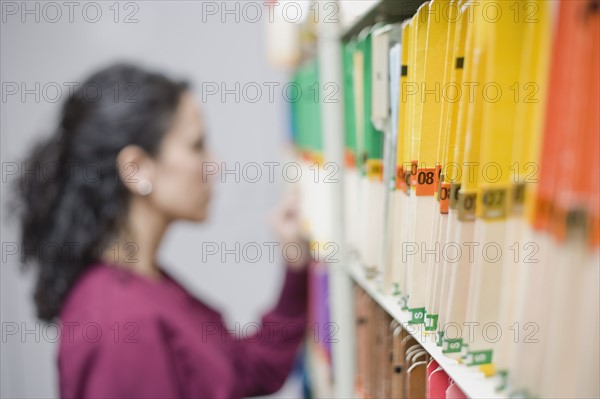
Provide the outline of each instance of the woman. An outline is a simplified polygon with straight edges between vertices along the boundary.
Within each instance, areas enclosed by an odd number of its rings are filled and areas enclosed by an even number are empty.
[[[176,220],[203,221],[207,215],[211,181],[203,165],[212,160],[206,148],[202,118],[187,85],[130,65],[115,65],[94,74],[70,96],[64,105],[58,129],[50,141],[36,148],[28,161],[28,166],[45,172],[23,181],[19,185],[24,207],[21,217],[23,248],[60,248],[58,256],[47,256],[48,251],[25,251],[26,260],[38,265],[39,275],[35,291],[35,301],[39,317],[47,321],[58,320],[62,329],[58,357],[61,397],[142,398],[233,398],[273,393],[281,387],[292,367],[306,327],[307,265],[311,262],[306,241],[299,236],[297,203],[290,197],[271,218],[282,245],[295,245],[301,252],[293,259],[286,259],[286,272],[283,290],[276,306],[262,318],[261,328],[253,335],[239,338],[226,329],[220,314],[188,293],[156,262],[156,252],[169,225]]]

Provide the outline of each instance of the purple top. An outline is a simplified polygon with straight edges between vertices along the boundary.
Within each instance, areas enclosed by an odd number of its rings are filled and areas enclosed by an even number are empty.
[[[66,299],[60,314],[61,332],[58,360],[60,395],[65,398],[99,397],[104,398],[234,398],[270,394],[280,389],[292,369],[297,351],[302,342],[307,326],[307,298],[308,268],[298,272],[288,268],[278,303],[262,317],[261,322],[240,327],[238,337],[235,330],[228,332],[220,313],[191,295],[162,269],[163,279],[153,280],[108,264],[98,264],[93,266],[79,279]]]

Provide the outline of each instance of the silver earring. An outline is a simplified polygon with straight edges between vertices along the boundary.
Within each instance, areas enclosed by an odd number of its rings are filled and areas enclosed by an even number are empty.
[[[138,187],[138,191],[140,195],[145,196],[149,195],[152,191],[152,184],[149,180],[145,179],[141,179],[139,182]]]

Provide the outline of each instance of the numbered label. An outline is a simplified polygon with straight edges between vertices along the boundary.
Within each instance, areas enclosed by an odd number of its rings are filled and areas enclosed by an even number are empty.
[[[401,310],[406,311],[408,310],[408,304],[407,306],[408,301],[408,297],[409,296],[405,295],[400,299],[400,302]]]
[[[462,350],[463,346],[463,342],[462,338],[458,338],[454,339],[447,339],[443,340],[442,351],[444,353],[460,353]]]
[[[345,164],[347,168],[354,169],[356,166],[356,160],[354,152],[350,150],[346,149],[344,156],[345,160]]]
[[[461,221],[471,221],[475,220],[475,216],[477,193],[466,193],[458,192],[458,219]]]
[[[493,350],[484,350],[482,351],[469,351],[467,358],[467,365],[473,366],[478,365],[483,365],[492,363],[492,356]]]
[[[455,211],[458,207],[458,194],[460,190],[461,186],[460,183],[451,183],[450,188],[450,201],[449,208]]]
[[[440,213],[447,214],[449,210],[450,206],[451,184],[444,182],[439,185],[438,195],[438,199],[440,207]]]
[[[442,169],[441,164],[437,163],[435,169],[434,191],[437,195],[437,193],[439,189],[440,182],[444,181],[443,180],[442,173]]]
[[[423,324],[425,321],[425,316],[426,312],[424,307],[422,308],[415,308],[409,309],[409,310],[411,314],[411,320],[409,320],[409,324]]]
[[[444,331],[442,330],[438,330],[440,331],[437,331],[436,345],[439,347],[443,347],[444,341]]]
[[[425,317],[425,331],[435,331],[437,330],[438,322],[438,315],[436,314],[427,314]]]
[[[381,159],[368,159],[366,163],[366,176],[371,180],[383,181],[383,163]]]
[[[434,196],[435,192],[436,168],[419,168],[417,171],[416,194],[418,196]]]
[[[411,176],[412,176],[410,171],[405,171],[404,174],[404,185],[403,183],[404,192],[407,196],[408,195],[410,194],[411,180]]]
[[[505,188],[497,188],[492,189],[483,189],[479,198],[480,203],[478,205],[478,215],[483,219],[491,220],[504,219],[508,216],[508,190]]]
[[[513,185],[512,194],[512,200],[513,206],[516,205],[523,205],[525,200],[525,191],[526,187],[525,183],[517,183]]]
[[[405,186],[405,182],[404,169],[402,165],[398,165],[396,168],[396,177],[395,181],[397,190],[405,191],[404,184]]]
[[[414,188],[417,184],[418,164],[418,162],[419,161],[415,160],[411,162],[410,173],[410,185]]]

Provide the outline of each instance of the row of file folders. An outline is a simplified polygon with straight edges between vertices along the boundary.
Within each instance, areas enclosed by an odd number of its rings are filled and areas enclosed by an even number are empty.
[[[398,23],[380,24],[367,28],[342,46],[345,157],[343,170],[346,241],[384,293],[396,297],[399,306],[411,313],[411,321],[435,336],[444,353],[489,375],[502,375],[505,392],[519,396],[550,397],[600,397],[599,381],[600,303],[600,8],[598,0],[545,1],[433,0],[424,2],[413,17]],[[292,105],[296,146],[310,159],[322,162],[321,111],[319,102],[304,99]],[[294,77],[297,84],[308,90],[319,79],[316,60],[301,66]]]

